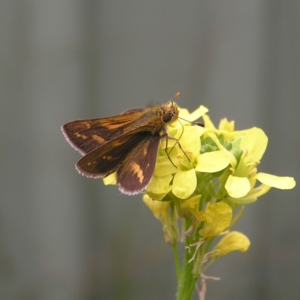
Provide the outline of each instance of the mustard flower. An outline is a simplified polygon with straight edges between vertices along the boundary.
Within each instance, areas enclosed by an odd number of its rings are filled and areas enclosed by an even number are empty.
[[[257,171],[267,147],[268,138],[262,129],[255,127],[244,130],[235,131],[235,122],[222,119],[217,128],[207,114],[208,109],[202,105],[192,113],[183,108],[179,108],[179,116],[178,120],[168,125],[167,131],[168,136],[160,141],[153,177],[144,194],[143,201],[162,224],[165,240],[173,246],[178,283],[177,299],[191,299],[195,284],[201,275],[204,281],[206,276],[200,274],[219,258],[233,251],[247,251],[250,245],[250,241],[243,233],[230,230],[242,216],[244,209],[242,205],[254,203],[259,197],[268,192],[270,188],[291,189],[296,185],[295,180],[291,177],[281,177]],[[181,267],[176,245],[179,240],[185,240],[184,262]],[[105,184],[116,184],[115,174],[111,174],[104,179]],[[204,121],[204,127],[194,122],[201,117]],[[181,239],[178,227],[179,218],[183,228]],[[213,247],[212,245],[218,238],[222,239]]]
[[[228,166],[230,162],[227,152],[222,149],[211,152],[201,153],[201,136],[206,130],[200,126],[192,126],[192,122],[204,114],[207,110],[204,106],[200,106],[196,111],[189,115],[186,109],[179,109],[179,120],[173,124],[169,125],[170,129],[168,135],[174,139],[168,139],[162,142],[152,180],[146,190],[151,197],[157,200],[162,200],[170,191],[176,197],[180,199],[187,199],[195,192],[197,185],[197,172],[214,173],[220,171]],[[168,151],[169,155],[165,152]]]
[[[212,204],[208,203],[205,209],[205,212],[203,216],[204,226],[200,231],[201,236],[205,239],[206,239],[217,236],[225,232],[229,227],[231,222],[232,216],[232,209],[227,203],[223,202],[217,202],[219,203],[214,203]]]
[[[258,197],[268,192],[271,187],[282,189],[292,189],[295,185],[295,180],[291,177],[282,177],[264,173],[262,172],[257,173],[257,168],[264,153],[267,147],[268,139],[262,129],[254,127],[250,129],[241,131],[234,131],[234,122],[228,122],[225,118],[221,121],[218,129],[215,128],[209,117],[204,115],[205,125],[208,124],[207,131],[203,135],[212,139],[218,147],[220,147],[226,151],[230,160],[231,167],[224,186],[227,193],[226,200],[239,204],[247,204],[255,202]],[[261,184],[256,186],[258,180]]]
[[[166,242],[170,244],[173,244],[178,241],[179,235],[177,225],[177,218],[176,211],[172,213],[171,208],[171,202],[166,202],[158,201],[151,199],[148,195],[144,195],[143,198],[144,203],[145,203],[152,212],[156,218],[160,221],[163,226],[163,229]]]

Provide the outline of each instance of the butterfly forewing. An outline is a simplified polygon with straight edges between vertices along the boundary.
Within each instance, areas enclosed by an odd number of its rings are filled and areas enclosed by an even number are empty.
[[[98,148],[107,142],[118,137],[131,130],[132,130],[134,124],[141,114],[142,109],[133,109],[120,115],[115,116],[111,117],[98,119],[78,120],[67,123],[63,125],[62,129],[63,133],[70,144],[83,155],[88,153]]]

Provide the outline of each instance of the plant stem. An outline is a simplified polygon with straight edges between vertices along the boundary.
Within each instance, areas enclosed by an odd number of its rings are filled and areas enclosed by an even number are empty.
[[[181,274],[181,269],[179,256],[177,247],[177,243],[173,243],[175,244],[172,244],[173,251],[175,264],[177,279],[177,280],[178,285],[180,280]]]
[[[189,248],[190,246],[193,242],[193,237],[186,237],[186,244],[185,242],[186,247],[184,256],[183,266],[181,272],[180,279],[178,283],[177,292],[177,300],[187,300],[191,299],[192,296],[194,291],[195,285],[198,279],[199,275],[197,274],[193,274],[194,262],[195,261],[189,262],[193,255],[193,253]],[[185,220],[185,228],[186,232],[187,230],[191,225],[191,221],[189,220]]]

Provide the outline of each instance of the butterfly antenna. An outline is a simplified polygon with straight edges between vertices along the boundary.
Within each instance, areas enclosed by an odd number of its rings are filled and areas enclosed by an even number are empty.
[[[181,96],[181,94],[182,93],[178,92],[168,101],[168,103],[172,102],[172,106],[173,104],[174,99],[175,99]]]
[[[178,91],[173,98],[173,99],[176,98],[180,97],[181,95],[180,91],[179,93]]]

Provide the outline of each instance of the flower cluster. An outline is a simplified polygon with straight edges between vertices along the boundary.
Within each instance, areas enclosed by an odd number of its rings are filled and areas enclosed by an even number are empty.
[[[258,172],[257,168],[267,146],[268,138],[262,129],[254,127],[246,130],[234,131],[234,121],[230,122],[226,119],[221,120],[217,129],[207,115],[208,109],[202,105],[191,114],[185,109],[179,107],[179,119],[168,126],[168,138],[162,139],[158,152],[154,175],[143,197],[143,201],[151,210],[156,218],[162,223],[165,239],[168,243],[173,245],[178,281],[177,299],[190,299],[196,282],[199,277],[205,278],[204,271],[217,259],[233,251],[247,251],[250,245],[250,241],[243,233],[230,230],[242,216],[244,209],[244,205],[253,203],[261,196],[268,192],[272,187],[280,189],[292,189],[295,185],[294,179],[290,177],[280,177],[269,174]],[[176,245],[178,241],[185,239],[186,250],[183,266],[175,259],[178,258]],[[184,234],[180,234],[178,222],[180,218]],[[204,126],[194,122],[201,117],[204,121]],[[105,179],[106,184],[116,182],[109,177]],[[217,237],[221,238],[219,242],[215,243]]]
[[[151,209],[155,217],[162,223],[166,241],[174,246],[180,238],[178,230],[178,218],[184,226],[184,237],[186,241],[186,252],[185,262],[192,266],[188,269],[194,279],[199,277],[208,266],[218,258],[236,250],[246,251],[250,245],[250,241],[243,233],[231,230],[234,224],[239,220],[243,213],[245,204],[250,204],[269,191],[271,187],[282,189],[292,189],[295,185],[294,179],[290,177],[280,177],[269,174],[258,172],[257,168],[267,146],[268,138],[262,129],[254,127],[246,130],[234,131],[234,122],[222,119],[217,129],[207,115],[208,109],[201,105],[196,111],[190,113],[185,109],[180,108],[179,120],[169,125],[168,135],[172,138],[161,142],[153,178],[143,197],[145,204]],[[179,268],[177,271],[179,283],[187,282],[189,275]],[[189,299],[189,295],[184,290],[191,289],[191,285],[178,291],[178,299]],[[194,122],[201,117],[204,121],[204,127]],[[213,246],[214,239],[220,236],[221,240]]]

